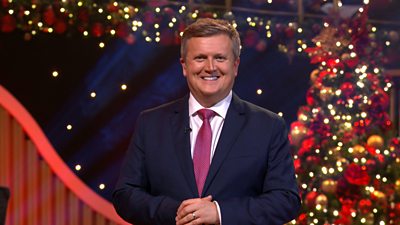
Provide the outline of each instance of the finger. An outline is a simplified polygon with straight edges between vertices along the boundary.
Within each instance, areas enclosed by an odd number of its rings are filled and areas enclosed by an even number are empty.
[[[201,199],[203,200],[212,201],[212,195],[209,195],[203,198]]]
[[[198,219],[195,213],[190,213],[186,215],[180,219],[176,220],[176,225],[191,224],[196,224],[195,220],[197,220]]]

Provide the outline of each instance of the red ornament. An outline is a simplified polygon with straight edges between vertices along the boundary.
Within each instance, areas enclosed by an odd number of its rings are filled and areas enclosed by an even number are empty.
[[[117,25],[116,32],[117,37],[122,38],[126,38],[129,34],[129,28],[127,24],[125,23],[120,23]]]
[[[305,203],[308,208],[314,208],[316,205],[315,200],[316,202],[316,199],[319,194],[317,192],[313,191],[312,191],[307,194],[305,199]]]
[[[88,23],[89,21],[89,11],[85,8],[81,8],[80,10],[79,8],[78,15],[78,19],[83,23]]]
[[[369,184],[370,180],[370,176],[368,174],[366,170],[366,166],[362,167],[354,163],[351,163],[346,169],[344,173],[344,176],[347,181],[351,184],[358,185],[358,186],[365,185]]]
[[[244,46],[253,47],[255,47],[258,42],[260,38],[259,32],[252,30],[248,30],[245,35],[243,42]]]
[[[104,33],[104,28],[103,24],[102,24],[98,22],[97,22],[95,23],[94,23],[91,30],[91,34],[95,37],[101,37]]]
[[[54,24],[56,19],[56,16],[54,11],[52,7],[53,6],[50,6],[48,7],[44,10],[42,18],[45,24],[49,25],[50,26]]]
[[[344,82],[340,87],[340,89],[345,97],[348,97],[354,94],[354,87],[353,83],[349,82]]]
[[[365,214],[371,212],[372,207],[372,203],[371,200],[367,199],[361,199],[358,204],[358,209],[359,209],[361,213]]]
[[[400,215],[400,203],[396,203],[393,209],[394,214],[395,212],[396,217],[398,217],[399,219]]]
[[[3,8],[7,8],[9,4],[9,1],[7,0],[2,0],[1,3]]]
[[[286,37],[291,38],[293,38],[295,34],[295,31],[293,27],[286,27],[285,31]]]
[[[309,106],[311,106],[315,105],[316,102],[314,96],[314,90],[313,88],[309,88],[306,94],[306,101]]]
[[[118,6],[114,5],[113,3],[109,3],[107,6],[107,8],[108,12],[113,13],[118,11]]]
[[[60,34],[64,33],[67,29],[67,27],[66,23],[62,20],[57,20],[54,25],[54,29],[55,33]]]
[[[7,14],[3,16],[0,21],[0,25],[1,31],[5,33],[9,33],[15,30],[16,26],[16,21],[14,17],[8,14]]]

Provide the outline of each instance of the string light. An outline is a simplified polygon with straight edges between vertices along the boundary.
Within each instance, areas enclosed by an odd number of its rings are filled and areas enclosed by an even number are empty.
[[[58,77],[59,74],[58,71],[53,71],[52,74],[53,77]]]
[[[82,169],[81,165],[77,164],[76,166],[75,164],[75,169],[76,171],[80,171]]]

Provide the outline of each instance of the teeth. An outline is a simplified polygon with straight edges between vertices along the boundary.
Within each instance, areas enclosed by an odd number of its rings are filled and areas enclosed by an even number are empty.
[[[202,79],[210,81],[216,80],[219,78],[217,76],[213,76],[211,77],[203,77]]]

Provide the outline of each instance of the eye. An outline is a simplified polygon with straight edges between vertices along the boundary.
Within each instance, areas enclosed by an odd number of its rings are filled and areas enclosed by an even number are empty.
[[[215,57],[216,61],[221,62],[225,61],[226,59],[226,57],[222,56],[217,56]]]
[[[204,56],[198,56],[194,57],[194,60],[198,62],[201,62],[205,60],[207,58]]]

